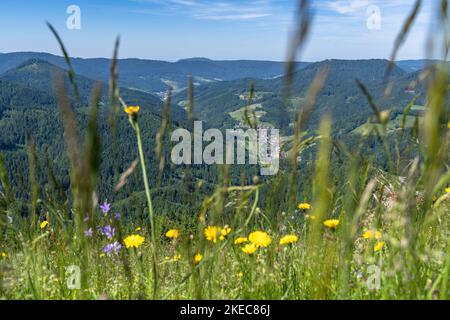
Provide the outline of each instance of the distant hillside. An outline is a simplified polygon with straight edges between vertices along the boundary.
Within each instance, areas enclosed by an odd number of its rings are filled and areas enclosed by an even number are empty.
[[[285,67],[283,62],[246,60],[213,60],[201,57],[196,58],[184,59],[174,62],[156,60],[134,59],[120,59],[119,62],[121,86],[156,93],[162,96],[167,89],[168,85],[172,85],[177,92],[183,90],[186,86],[188,76],[192,75],[197,86],[219,81],[230,81],[245,78],[268,79],[277,77],[283,74]],[[63,57],[47,53],[29,52],[17,52],[15,53],[4,53],[0,55],[0,73],[16,67],[30,59],[36,59],[48,62],[61,68],[67,68]],[[86,77],[104,82],[108,81],[109,73],[110,59],[102,58],[72,58],[72,62],[77,73]],[[406,60],[395,63],[406,72],[413,72],[422,69],[428,64],[437,62],[434,60]],[[311,63],[301,62],[296,65],[300,70]]]
[[[436,63],[440,61],[436,60],[428,60],[425,59],[421,60],[410,60],[398,61],[397,64],[399,67],[408,72],[415,72],[421,70],[430,65],[436,64]]]
[[[271,78],[282,75],[284,71],[284,62],[243,60],[231,61],[216,61],[203,58],[195,58],[169,62],[154,60],[132,59],[119,59],[120,86],[156,93],[165,92],[169,84],[173,86],[176,91],[186,87],[188,75],[192,75],[196,84],[203,84],[215,81],[232,80],[249,77],[256,78]],[[16,67],[28,60],[33,59],[43,60],[62,68],[67,67],[63,57],[46,53],[26,52],[7,53],[0,56],[0,73]],[[86,77],[105,82],[108,80],[111,60],[103,58],[84,59],[80,58],[72,58],[72,63],[76,72]],[[301,68],[307,65],[307,63],[299,63],[297,67]]]
[[[54,74],[61,71],[65,74],[64,70],[46,61],[35,59],[34,58],[24,62],[17,67],[0,74],[0,79],[13,83],[35,89],[41,92],[45,92],[49,96],[54,97],[53,86]],[[121,88],[121,94],[124,100],[131,105],[138,105],[142,106],[143,110],[147,110],[161,116],[162,110],[162,102],[157,96],[141,91],[125,88]],[[76,79],[81,99],[82,105],[88,105],[90,97],[96,81],[77,74]],[[177,121],[182,121],[186,118],[184,110],[179,110],[173,109],[171,113],[171,118]],[[106,83],[102,83],[102,101],[105,105],[108,101],[108,87]],[[72,92],[66,76],[66,81],[68,92]]]
[[[10,82],[35,88],[53,95],[53,83],[54,77],[59,71],[62,75],[66,73],[64,70],[46,61],[32,58],[26,61],[14,68],[9,70],[2,74],[0,74],[0,78]],[[90,94],[92,91],[95,81],[79,75],[77,75],[76,80],[82,99],[82,103],[86,105],[88,103]]]
[[[28,161],[27,150],[27,136],[31,135],[35,141],[39,165],[50,165],[53,169],[59,185],[65,190],[69,190],[70,182],[68,171],[68,163],[62,119],[52,87],[52,73],[63,70],[47,62],[32,59],[11,70],[0,76],[0,146],[0,150],[4,155],[8,171],[15,173],[13,183],[18,184],[23,183],[27,184]],[[117,123],[117,140],[113,140],[109,119],[109,106],[107,102],[107,86],[103,84],[103,103],[99,108],[98,121],[98,131],[101,143],[102,164],[100,174],[98,191],[107,194],[112,194],[112,189],[117,181],[119,173],[124,171],[137,156],[136,145],[129,141],[135,141],[136,137],[128,122],[128,118],[124,112],[120,112]],[[157,176],[157,166],[155,162],[155,141],[156,133],[162,122],[161,110],[162,104],[158,97],[144,92],[127,89],[121,89],[121,94],[125,101],[131,104],[140,104],[142,108],[139,114],[145,153],[149,158],[149,175],[155,185]],[[77,80],[80,90],[82,105],[74,109],[80,137],[85,133],[89,111],[86,105],[95,81],[78,75]],[[129,182],[129,186],[137,186],[141,183],[139,175],[134,175]],[[51,182],[43,170],[39,175],[39,180],[43,185]],[[185,118],[184,110],[176,109],[173,114],[177,116],[182,122]],[[175,128],[181,124],[172,116],[169,126]],[[177,175],[166,174],[167,179],[176,179]],[[129,194],[127,190],[122,190],[122,195],[126,198]],[[168,150],[168,142],[164,142],[164,150]],[[139,191],[139,187],[132,188]],[[178,183],[177,179],[174,184]]]

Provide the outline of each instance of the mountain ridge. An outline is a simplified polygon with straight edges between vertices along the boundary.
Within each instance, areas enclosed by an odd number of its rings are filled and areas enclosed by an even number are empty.
[[[247,77],[263,78],[277,76],[284,73],[284,63],[268,61],[234,60],[226,61],[198,59],[185,59],[174,62],[130,58],[118,60],[118,64],[120,76],[120,85],[126,87],[133,88],[152,93],[158,93],[167,91],[169,82],[175,89],[182,87],[187,87],[188,76],[192,75],[199,84],[212,81],[231,80]],[[71,58],[71,62],[76,73],[92,79],[107,82],[109,75],[109,67],[112,60],[105,58]],[[66,63],[63,57],[43,52],[17,52],[3,54],[0,59],[0,74],[5,72],[32,58],[37,58],[51,63],[66,70]],[[299,64],[299,68],[305,65]]]

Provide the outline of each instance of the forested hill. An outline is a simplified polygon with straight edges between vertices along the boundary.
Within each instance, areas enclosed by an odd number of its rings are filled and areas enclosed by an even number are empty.
[[[0,77],[0,133],[0,150],[4,157],[14,190],[21,196],[27,194],[29,190],[28,171],[28,137],[31,137],[37,153],[37,174],[41,185],[55,196],[63,194],[70,188],[69,167],[66,149],[62,119],[53,90],[53,72],[64,71],[55,66],[43,61],[30,60]],[[126,114],[120,111],[116,129],[117,135],[114,139],[109,120],[110,110],[109,103],[100,103],[98,119],[98,131],[100,138],[101,165],[99,175],[98,192],[103,195],[114,196],[126,199],[135,191],[140,194],[142,181],[138,173],[130,177],[127,186],[117,194],[112,191],[120,174],[125,171],[138,156],[135,142],[135,134],[129,124]],[[141,104],[140,121],[145,153],[149,159],[149,175],[154,186],[158,178],[157,165],[155,157],[155,136],[162,123],[161,109],[163,103],[156,97],[147,93],[124,88],[121,92],[122,97],[129,103]],[[89,110],[84,103],[79,107],[72,98],[80,140],[83,141]],[[81,76],[77,76],[77,83],[80,88],[82,102],[87,102],[95,81]],[[174,185],[178,182],[176,173],[168,173],[165,169],[161,176],[164,181],[174,180]],[[103,100],[107,102],[107,86],[103,84]],[[182,120],[186,117],[183,109],[175,110]],[[174,129],[180,123],[170,120],[169,127]],[[168,202],[176,196],[169,191],[167,197]],[[168,143],[164,142],[164,151],[169,149]],[[140,205],[140,199],[134,199],[136,205]],[[68,91],[72,90],[67,83]]]
[[[55,100],[53,96],[47,92],[26,86],[13,83],[4,80],[0,78],[0,117],[4,110],[9,108],[18,107],[31,108],[39,106],[46,107],[54,106]]]

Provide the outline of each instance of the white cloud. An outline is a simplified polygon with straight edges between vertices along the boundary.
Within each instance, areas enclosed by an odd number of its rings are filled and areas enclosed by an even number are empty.
[[[159,6],[163,10],[168,10],[174,12],[181,12],[184,14],[196,19],[207,20],[245,20],[258,19],[270,16],[272,16],[276,8],[274,1],[268,0],[255,0],[238,2],[227,0],[168,0],[164,1],[160,0],[129,0],[133,2],[146,3]],[[146,9],[140,8],[140,12],[145,12]]]
[[[210,15],[200,16],[199,18],[205,19],[208,20],[246,20],[260,18],[266,17],[272,15],[268,13],[259,13],[261,14],[255,13],[248,13],[250,14],[245,14],[225,15]]]
[[[197,6],[200,4],[196,1],[188,0],[171,0],[172,3],[181,5],[190,6]]]

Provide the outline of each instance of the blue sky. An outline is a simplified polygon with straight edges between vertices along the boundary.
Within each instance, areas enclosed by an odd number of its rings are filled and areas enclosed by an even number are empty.
[[[293,14],[296,0],[117,0],[0,0],[0,27],[1,33],[0,52],[29,51],[39,51],[59,54],[58,46],[45,25],[45,21],[51,22],[60,33],[71,55],[81,57],[110,57],[116,35],[120,34],[122,39],[120,58],[133,57],[174,61],[182,58],[197,57],[206,57],[214,59],[239,59],[284,60],[289,34],[292,29]],[[396,35],[415,0],[315,0],[313,29],[307,46],[300,59],[306,61],[316,61],[330,58],[351,59],[374,58],[388,58]],[[412,31],[412,35],[398,55],[400,59],[413,59],[426,57],[425,46],[427,35],[432,28],[431,24],[437,0],[426,0]],[[81,8],[81,30],[70,30],[66,28],[66,21],[69,16],[66,12],[67,7],[73,4]],[[371,4],[379,7],[381,19],[379,30],[367,28],[368,8]]]

